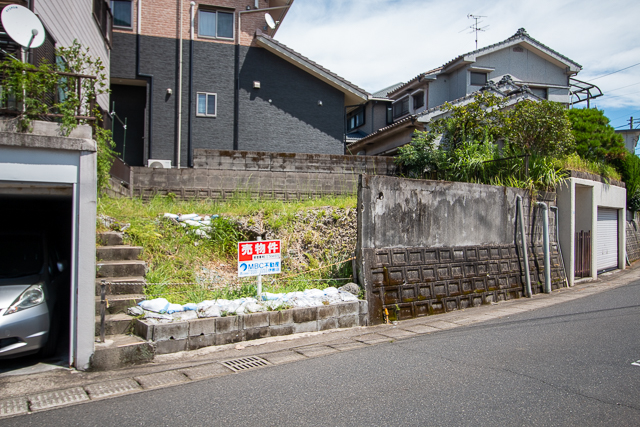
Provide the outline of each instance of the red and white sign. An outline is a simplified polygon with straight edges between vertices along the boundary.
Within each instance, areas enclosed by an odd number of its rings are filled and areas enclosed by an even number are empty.
[[[243,277],[281,273],[281,240],[266,240],[262,241],[238,242],[238,276]]]

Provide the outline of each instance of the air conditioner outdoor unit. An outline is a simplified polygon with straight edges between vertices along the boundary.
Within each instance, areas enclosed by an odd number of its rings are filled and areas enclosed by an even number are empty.
[[[170,160],[164,160],[148,159],[148,167],[153,168],[171,168],[172,166],[172,161]]]

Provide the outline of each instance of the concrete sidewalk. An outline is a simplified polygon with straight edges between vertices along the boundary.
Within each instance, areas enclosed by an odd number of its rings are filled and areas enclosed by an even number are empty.
[[[92,372],[82,372],[64,368],[27,375],[0,375],[0,418],[13,416],[96,400],[206,379],[271,365],[277,365],[370,346],[479,323],[489,320],[508,316],[584,297],[625,285],[640,278],[640,262],[626,270],[603,274],[597,281],[579,283],[571,288],[564,288],[549,294],[539,294],[531,298],[523,298],[439,315],[408,320],[389,325],[343,329],[268,338],[216,347],[206,347],[199,350],[156,356],[152,363],[110,371]]]

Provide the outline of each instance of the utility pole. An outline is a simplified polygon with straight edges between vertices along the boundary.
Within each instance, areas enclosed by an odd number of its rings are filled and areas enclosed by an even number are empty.
[[[629,129],[633,129],[634,123],[634,119],[632,115],[629,120]]]

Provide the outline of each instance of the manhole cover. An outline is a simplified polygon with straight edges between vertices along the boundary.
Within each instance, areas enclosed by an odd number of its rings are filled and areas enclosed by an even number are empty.
[[[236,372],[248,370],[266,366],[270,363],[260,357],[252,356],[248,357],[230,360],[222,362],[221,364]]]

